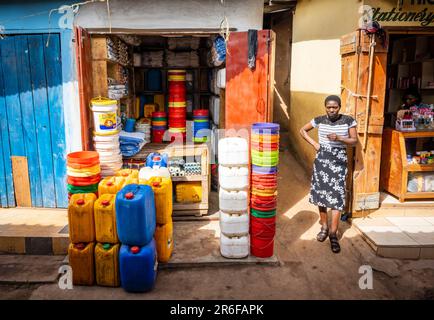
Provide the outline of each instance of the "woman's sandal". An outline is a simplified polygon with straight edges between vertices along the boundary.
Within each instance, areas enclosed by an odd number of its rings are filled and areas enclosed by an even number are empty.
[[[331,245],[331,249],[333,253],[339,253],[341,249],[336,234],[329,234],[329,237]]]
[[[317,240],[321,242],[325,241],[327,239],[328,235],[328,229],[322,227],[320,232],[317,235]]]

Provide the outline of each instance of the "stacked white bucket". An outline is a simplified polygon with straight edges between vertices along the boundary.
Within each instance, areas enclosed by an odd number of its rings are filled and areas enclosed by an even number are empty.
[[[94,136],[93,138],[95,150],[99,153],[101,172],[101,177],[113,176],[116,172],[122,168],[123,161],[119,143],[119,135],[117,110],[118,108],[117,101],[104,98],[96,98],[91,100],[91,108],[93,112],[94,124]]]
[[[250,248],[249,241],[249,222],[248,205],[249,183],[249,170],[248,166],[249,160],[249,156],[248,143],[246,139],[238,137],[225,138],[220,140],[218,145],[219,173],[219,182],[220,186],[219,195],[220,221],[220,227],[221,231],[220,238],[220,249],[221,255],[227,258],[243,258],[248,256]]]

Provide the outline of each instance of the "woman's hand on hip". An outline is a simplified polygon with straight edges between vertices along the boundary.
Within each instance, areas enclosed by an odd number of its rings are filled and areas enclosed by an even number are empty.
[[[319,151],[320,149],[320,144],[318,143],[314,143],[313,145],[316,151]]]

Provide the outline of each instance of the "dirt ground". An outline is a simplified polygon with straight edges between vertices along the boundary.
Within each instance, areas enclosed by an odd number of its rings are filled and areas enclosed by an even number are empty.
[[[279,189],[278,218],[275,251],[280,261],[280,266],[265,266],[261,265],[168,269],[159,271],[155,289],[151,292],[143,294],[128,294],[120,288],[84,287],[75,286],[73,290],[60,290],[57,284],[19,285],[0,285],[0,299],[242,299],[408,299],[434,299],[434,260],[396,260],[376,257],[371,249],[354,229],[346,222],[341,223],[340,229],[342,250],[340,254],[332,254],[328,240],[323,243],[316,242],[315,237],[319,229],[317,209],[308,203],[307,198],[310,178],[287,150],[281,153]],[[362,290],[359,286],[359,267],[368,264],[373,270],[373,289]]]

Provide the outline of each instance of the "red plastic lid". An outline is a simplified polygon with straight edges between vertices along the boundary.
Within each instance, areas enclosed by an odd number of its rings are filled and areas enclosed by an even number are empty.
[[[83,199],[78,199],[76,203],[78,205],[84,205],[85,204],[85,200]]]
[[[207,116],[209,115],[209,111],[206,109],[196,109],[198,110],[193,110],[193,115],[198,116]]]
[[[75,248],[81,250],[85,248],[85,244],[83,243],[77,243],[76,245],[75,243]]]
[[[159,187],[160,186],[160,182],[156,182],[158,181],[154,182],[151,184],[155,187]]]
[[[139,253],[140,249],[138,246],[135,246],[131,247],[131,251],[134,255],[135,254]]]
[[[134,198],[134,194],[131,192],[129,192],[125,194],[125,198],[128,200],[130,200]]]
[[[155,118],[162,118],[166,117],[166,112],[152,112],[152,117]]]
[[[100,203],[104,206],[108,206],[110,203],[110,201],[108,200],[104,200]]]
[[[113,184],[113,182],[111,181],[109,181],[105,184],[108,186],[112,186]]]

